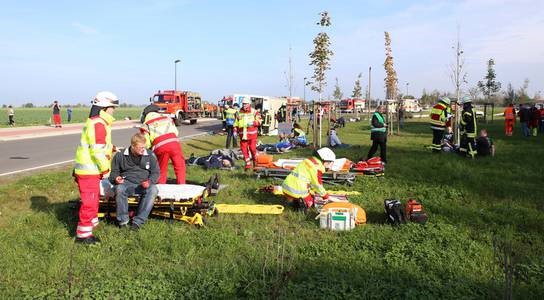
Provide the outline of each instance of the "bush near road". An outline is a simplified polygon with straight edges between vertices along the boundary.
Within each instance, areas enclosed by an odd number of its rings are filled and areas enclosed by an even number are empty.
[[[497,155],[493,158],[470,160],[451,154],[432,155],[422,146],[431,143],[431,133],[426,122],[407,121],[401,135],[389,137],[389,155],[386,176],[381,179],[369,177],[358,178],[353,187],[328,187],[361,191],[361,195],[351,197],[352,201],[361,205],[367,211],[368,223],[349,232],[331,232],[320,230],[316,221],[289,208],[280,216],[222,215],[209,219],[209,227],[198,229],[182,223],[153,219],[138,233],[120,230],[110,224],[101,224],[96,231],[103,243],[94,247],[83,247],[72,243],[77,218],[67,201],[78,199],[78,192],[68,170],[49,172],[20,179],[0,187],[0,298],[153,298],[168,299],[197,298],[368,299],[448,299],[471,298],[498,299],[503,297],[505,289],[504,257],[513,259],[507,269],[514,297],[520,299],[544,299],[544,219],[542,189],[543,136],[532,138],[503,137],[503,124],[499,120],[487,127],[497,146]],[[222,183],[229,185],[214,200],[220,203],[281,203],[281,198],[255,193],[258,187],[277,182],[272,180],[258,180],[241,170],[221,173]],[[397,228],[384,224],[383,199],[393,197],[405,200],[409,197],[421,200],[430,216],[427,225],[408,224]],[[357,146],[337,151],[337,155],[355,159],[365,155],[370,145],[368,124],[351,122],[337,132],[343,141]],[[223,147],[225,137],[207,136],[183,143],[185,154],[206,154],[210,149]],[[197,167],[188,167],[188,180],[204,182],[212,174]],[[283,156],[302,157],[310,155],[310,150],[300,150]]]
[[[15,116],[15,126],[18,127],[25,126],[48,125],[50,124],[52,116],[52,109],[48,108],[14,108]],[[67,116],[66,107],[62,107],[61,112],[62,124],[79,123],[85,122],[88,117],[90,109],[89,107],[81,107],[73,108],[72,117],[72,121],[69,123],[67,121]],[[143,109],[142,107],[120,107],[115,110],[114,117],[118,120],[122,120],[127,117],[129,117],[134,120],[138,120]],[[0,127],[8,127],[8,117],[4,108],[4,113],[0,115]]]

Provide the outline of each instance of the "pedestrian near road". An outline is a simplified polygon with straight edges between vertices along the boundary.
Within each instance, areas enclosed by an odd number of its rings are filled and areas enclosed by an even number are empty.
[[[386,153],[387,131],[387,126],[385,123],[384,112],[385,114],[385,106],[380,104],[377,108],[372,117],[371,124],[371,135],[372,145],[367,155],[367,160],[373,157],[377,151],[378,145],[380,148],[380,154],[381,160],[384,164],[387,163]]]
[[[158,194],[158,190],[156,185],[161,172],[158,165],[157,159],[151,150],[146,149],[146,137],[142,133],[137,133],[131,139],[131,146],[122,152],[116,153],[112,162],[112,170],[109,179],[111,183],[115,185],[116,209],[116,217],[119,227],[123,228],[129,226],[128,197],[135,194],[141,196],[140,200],[138,210],[130,225],[130,230],[139,230],[146,221],[153,207],[154,201]]]
[[[114,110],[120,104],[117,96],[110,92],[104,91],[97,94],[93,101],[89,117],[86,122],[81,135],[80,142],[76,150],[75,163],[73,174],[78,185],[81,201],[79,211],[79,219],[76,230],[76,236],[75,243],[92,244],[99,242],[99,238],[93,235],[93,230],[98,224],[98,215],[100,188],[100,180],[106,176],[110,171],[112,153],[114,150],[111,140],[111,126],[114,120],[113,115]]]
[[[66,111],[67,111],[67,122],[71,122],[72,118],[72,108],[70,107],[68,107]]]
[[[57,100],[56,99],[53,103],[52,107],[53,111],[53,119],[55,127],[56,128],[60,128],[62,127],[61,123],[61,119],[60,110],[61,107]]]
[[[14,111],[11,105],[9,105],[7,109],[8,119],[8,125],[12,127],[13,127],[15,122],[14,121]]]
[[[154,152],[157,158],[160,169],[160,176],[158,180],[159,185],[167,182],[168,167],[170,159],[172,161],[177,184],[185,184],[186,174],[186,167],[181,146],[178,137],[179,133],[173,121],[170,117],[161,115],[157,112],[161,109],[156,105],[152,104],[145,107],[143,113],[144,121],[140,129],[146,140],[146,146]]]

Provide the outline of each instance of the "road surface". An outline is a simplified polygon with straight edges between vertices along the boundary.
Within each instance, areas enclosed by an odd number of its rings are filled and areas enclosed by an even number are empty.
[[[0,178],[9,176],[20,173],[72,164],[81,133],[80,132],[55,136],[38,137],[0,142]],[[181,135],[181,139],[185,139],[211,131],[217,130],[221,128],[220,121],[216,120],[194,125],[183,125],[179,127]],[[113,144],[119,147],[129,146],[130,141],[130,137],[139,130],[137,128],[112,129],[112,140]]]

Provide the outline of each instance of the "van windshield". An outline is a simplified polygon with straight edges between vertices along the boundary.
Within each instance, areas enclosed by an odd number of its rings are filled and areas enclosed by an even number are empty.
[[[172,102],[174,98],[174,96],[172,95],[155,95],[153,99],[153,102],[157,103],[161,103]]]

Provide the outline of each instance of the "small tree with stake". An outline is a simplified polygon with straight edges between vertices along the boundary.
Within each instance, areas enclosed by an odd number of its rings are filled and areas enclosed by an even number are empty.
[[[492,95],[499,91],[501,87],[501,83],[495,80],[496,76],[495,71],[493,67],[495,64],[494,60],[491,58],[488,62],[487,74],[484,78],[486,82],[480,81],[478,81],[478,87],[482,92],[485,96],[488,103],[489,102]]]
[[[359,73],[356,80],[354,84],[354,90],[353,88],[352,98],[357,100],[361,98],[362,96],[362,89],[360,84],[361,76],[362,78],[362,73]],[[358,115],[358,110],[355,106],[354,108],[356,115],[357,117]],[[368,98],[367,101],[368,103]]]
[[[309,54],[311,60],[309,65],[314,66],[314,73],[311,78],[313,79],[306,84],[311,85],[311,89],[319,94],[319,102],[322,102],[322,94],[326,85],[326,71],[330,69],[330,57],[334,54],[330,49],[330,39],[326,32],[322,31],[313,39],[314,47],[314,51]],[[313,105],[314,117],[313,123],[314,127],[313,141],[314,147],[319,144],[321,148],[321,126],[322,122],[317,122],[319,114],[318,109],[319,106],[314,103]],[[320,12],[320,19],[317,23],[323,30],[331,25],[330,17],[327,11]],[[316,135],[315,128],[319,127],[319,134]]]

